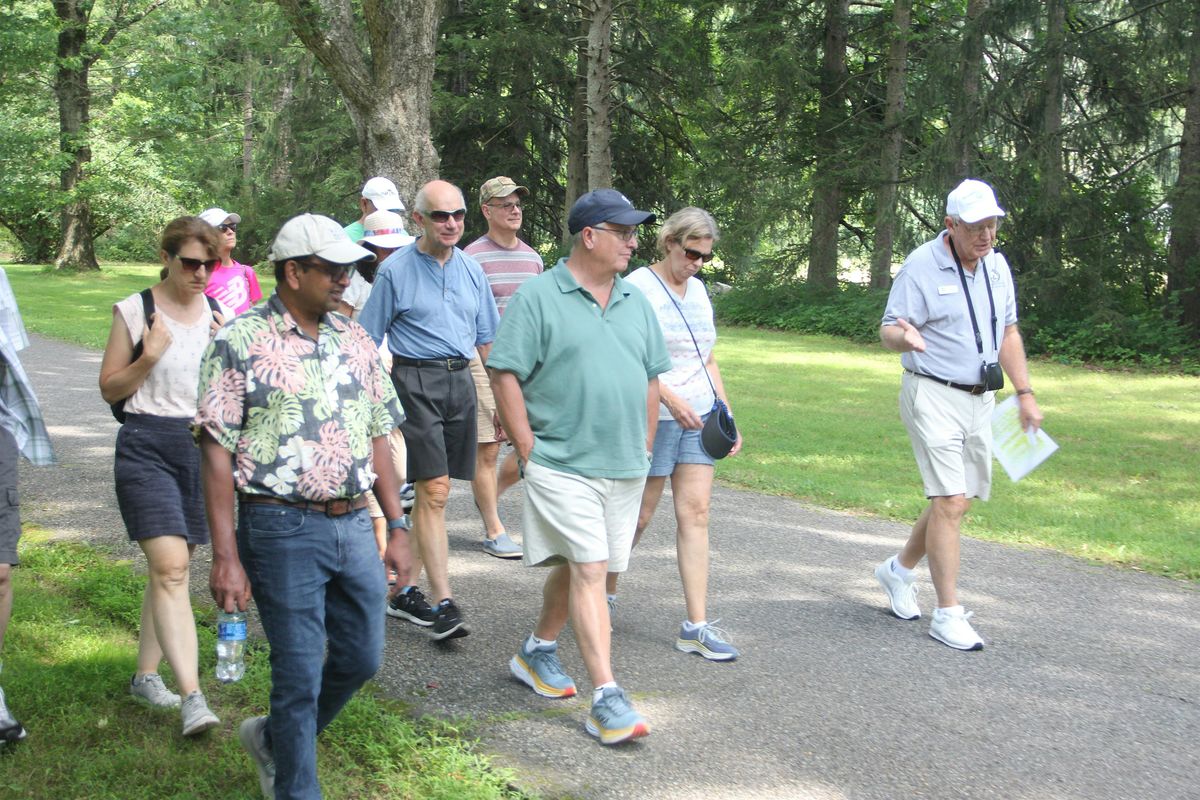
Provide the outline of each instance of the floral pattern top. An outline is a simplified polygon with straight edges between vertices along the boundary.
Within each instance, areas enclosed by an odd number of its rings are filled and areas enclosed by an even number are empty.
[[[390,434],[405,418],[390,379],[381,366],[379,351],[363,328],[340,314],[325,314],[319,321],[317,342],[303,333],[276,293],[267,301],[232,319],[220,328],[204,355],[200,368],[197,413],[192,427],[197,438],[203,429],[234,456],[234,478],[238,492],[272,496],[289,501],[320,501],[350,497],[370,489],[376,476],[372,468],[372,438]]]

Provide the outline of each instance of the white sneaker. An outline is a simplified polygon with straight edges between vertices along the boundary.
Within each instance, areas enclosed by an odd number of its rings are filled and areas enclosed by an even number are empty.
[[[929,632],[931,637],[953,648],[966,651],[983,650],[984,642],[968,621],[974,612],[964,612],[959,605],[954,609],[935,608]]]
[[[154,708],[165,709],[175,709],[181,707],[181,696],[167,690],[161,677],[156,673],[146,673],[140,681],[134,676],[131,680],[129,686],[130,694],[136,699]]]
[[[917,589],[915,576],[910,570],[907,577],[902,577],[893,571],[892,567],[894,556],[877,566],[874,573],[877,579],[888,595],[892,612],[900,619],[909,620],[918,619],[921,615],[916,599]]]
[[[220,724],[220,720],[210,709],[207,704],[206,699],[200,690],[196,690],[183,699],[181,709],[182,731],[184,737],[197,735]]]

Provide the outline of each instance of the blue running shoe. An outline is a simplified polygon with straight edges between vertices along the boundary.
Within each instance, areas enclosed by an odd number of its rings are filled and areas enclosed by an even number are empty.
[[[600,700],[593,704],[586,724],[587,732],[596,737],[605,745],[615,744],[646,736],[650,733],[646,720],[632,708],[624,691],[619,687],[610,687],[603,690]]]
[[[556,654],[557,644],[549,648],[536,648],[532,651],[526,651],[524,644],[519,652],[510,660],[510,670],[513,676],[527,685],[540,695],[553,698],[563,698],[576,696],[576,688],[574,682],[565,672]]]
[[[698,653],[706,659],[713,661],[733,661],[739,656],[739,651],[726,641],[727,634],[713,624],[706,624],[690,633],[682,626],[675,648],[683,652]]]

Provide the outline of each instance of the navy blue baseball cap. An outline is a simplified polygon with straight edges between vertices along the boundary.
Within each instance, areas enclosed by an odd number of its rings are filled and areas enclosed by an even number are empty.
[[[593,227],[603,222],[610,222],[621,225],[637,225],[654,221],[656,217],[653,213],[635,209],[631,201],[618,191],[606,188],[593,190],[579,197],[572,206],[568,218],[568,229],[571,234],[577,233],[586,227]]]

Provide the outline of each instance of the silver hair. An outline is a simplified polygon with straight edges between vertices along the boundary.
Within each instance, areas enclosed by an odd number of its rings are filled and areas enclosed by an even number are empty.
[[[697,207],[685,207],[671,215],[660,228],[657,239],[657,245],[660,253],[666,254],[666,242],[675,242],[681,245],[689,239],[712,238],[714,244],[720,237],[716,222],[710,213]]]

